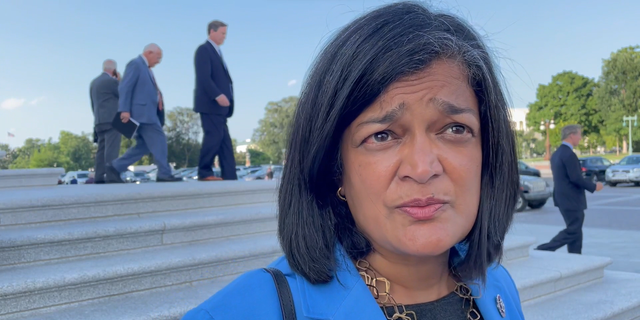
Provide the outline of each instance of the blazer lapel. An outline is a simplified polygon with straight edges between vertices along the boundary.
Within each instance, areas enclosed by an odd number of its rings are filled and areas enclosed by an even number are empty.
[[[517,296],[510,296],[511,291],[506,288],[505,287],[500,279],[496,279],[495,275],[489,269],[487,277],[487,282],[485,287],[481,288],[478,284],[470,285],[473,296],[480,297],[474,300],[484,320],[524,320],[520,316],[520,312],[516,308],[516,304],[520,304],[519,297]],[[492,266],[490,268],[496,268],[498,267]],[[500,313],[502,309],[504,313]]]
[[[209,41],[208,40],[205,44],[209,49],[210,53],[215,57],[217,57],[217,59],[225,72],[225,73],[231,82],[231,78],[227,68],[224,62],[223,63],[223,59],[217,51]]]
[[[309,318],[326,320],[333,319],[352,319],[385,320],[386,318],[351,261],[342,247],[337,244],[336,253],[336,261],[338,265],[334,279],[329,283],[317,285],[313,285],[308,282],[302,277],[297,277],[297,284],[300,289],[301,294],[304,298],[302,307],[304,316]]]
[[[146,69],[146,73],[153,85],[157,88],[157,85],[151,73],[151,71],[149,67],[142,56],[139,56],[139,62],[143,68],[144,69]]]

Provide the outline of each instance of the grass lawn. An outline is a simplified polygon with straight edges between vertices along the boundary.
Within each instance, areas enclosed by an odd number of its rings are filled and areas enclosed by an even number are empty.
[[[629,154],[623,154],[621,153],[620,155],[612,154],[607,154],[603,155],[599,154],[590,155],[586,154],[578,156],[580,158],[592,156],[599,156],[608,159],[608,160],[618,162],[623,158]],[[530,158],[528,159],[521,159],[523,162],[528,163],[539,162],[543,162],[545,158]],[[635,153],[634,151],[634,155],[640,155],[640,153]]]

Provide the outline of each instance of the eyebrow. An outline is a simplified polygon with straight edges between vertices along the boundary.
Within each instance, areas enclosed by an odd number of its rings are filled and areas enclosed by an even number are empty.
[[[470,114],[478,118],[480,117],[477,111],[469,107],[462,107],[455,104],[451,102],[437,97],[432,97],[429,102],[436,106],[443,113],[448,116],[452,116],[464,114]]]
[[[404,113],[405,105],[403,101],[401,103],[394,107],[390,110],[381,116],[369,119],[362,122],[357,127],[364,125],[371,124],[389,124],[395,121],[399,117]]]

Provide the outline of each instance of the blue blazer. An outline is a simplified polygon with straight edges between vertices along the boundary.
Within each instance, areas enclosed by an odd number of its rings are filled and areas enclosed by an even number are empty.
[[[230,118],[233,114],[234,109],[233,86],[232,81],[229,73],[221,57],[211,43],[208,41],[198,47],[195,54],[195,73],[196,77],[194,95],[194,111],[200,113],[214,114]],[[220,106],[215,99],[223,93],[230,101],[230,106],[226,107]]]
[[[342,248],[338,246],[336,253],[338,266],[336,275],[330,283],[314,285],[292,271],[284,257],[278,259],[269,266],[282,270],[290,285],[295,305],[297,319],[304,320],[330,320],[354,319],[371,320],[386,320],[385,316],[357,271],[355,266]],[[243,274],[199,306],[187,313],[181,320],[203,320],[250,319],[271,320],[282,319],[280,304],[272,277],[263,268]],[[482,295],[475,302],[485,320],[524,320],[518,291],[510,275],[504,267],[498,265],[489,269],[487,273],[487,284],[482,289],[477,285],[470,286],[474,296]],[[498,294],[503,299],[505,310],[505,318],[498,312],[497,301]]]
[[[143,59],[141,55],[127,63],[123,78],[118,86],[119,96],[119,112],[127,112],[131,113],[131,118],[141,123],[152,124],[160,124],[158,113],[158,90],[154,82],[148,66]]]
[[[585,190],[593,193],[596,188],[596,184],[586,179],[582,175],[581,166],[578,158],[571,148],[563,143],[558,148],[551,157],[550,162],[553,175],[554,185],[553,197],[555,206],[562,209],[575,210],[583,210],[587,209],[587,204]]]

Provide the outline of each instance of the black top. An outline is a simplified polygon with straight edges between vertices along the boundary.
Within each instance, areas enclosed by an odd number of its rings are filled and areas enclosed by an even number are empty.
[[[454,292],[452,292],[444,297],[435,301],[417,304],[405,305],[406,310],[415,312],[418,320],[440,320],[444,319],[451,320],[466,320],[468,319],[467,315],[469,310],[470,304],[469,300],[461,297]],[[388,317],[392,317],[394,313],[394,307],[385,307]],[[474,308],[477,312],[479,316],[480,314],[475,303]],[[412,319],[414,319],[412,315],[407,315]],[[479,320],[483,319],[481,315]]]
[[[585,190],[593,193],[596,189],[596,185],[582,176],[581,166],[577,155],[573,152],[569,146],[562,144],[553,154],[550,159],[551,169],[553,174],[554,186],[553,199],[556,206],[563,209],[574,210],[583,210],[587,209]]]

